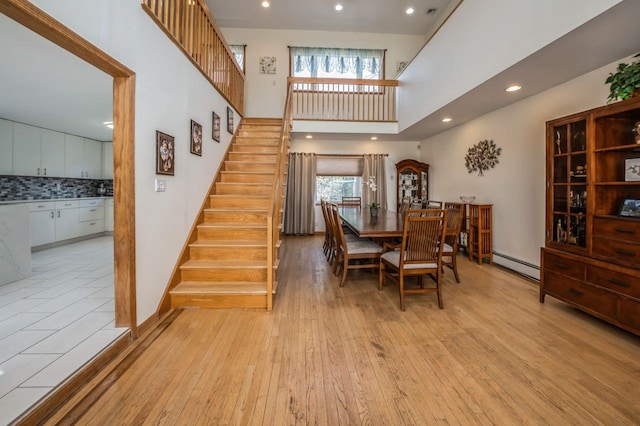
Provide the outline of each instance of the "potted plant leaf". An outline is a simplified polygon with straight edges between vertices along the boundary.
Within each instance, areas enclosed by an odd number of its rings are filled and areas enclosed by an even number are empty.
[[[610,85],[610,93],[607,100],[607,104],[619,99],[624,100],[637,95],[640,94],[640,59],[629,64],[625,63],[619,63],[615,73],[610,73],[605,82],[605,83]],[[640,57],[640,53],[634,56],[634,58]]]

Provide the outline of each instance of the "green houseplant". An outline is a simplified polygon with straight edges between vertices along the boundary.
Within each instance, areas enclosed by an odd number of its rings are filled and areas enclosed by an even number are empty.
[[[610,85],[610,93],[607,100],[608,103],[615,101],[618,99],[624,100],[637,95],[640,91],[640,60],[636,60],[630,64],[623,63],[619,63],[615,73],[610,73],[605,82],[605,83]],[[634,56],[634,58],[640,57],[640,53]]]

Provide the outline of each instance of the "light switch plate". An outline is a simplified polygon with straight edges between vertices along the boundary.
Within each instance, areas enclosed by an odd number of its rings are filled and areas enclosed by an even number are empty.
[[[166,189],[166,181],[162,179],[155,179],[155,191],[158,192],[164,192]]]

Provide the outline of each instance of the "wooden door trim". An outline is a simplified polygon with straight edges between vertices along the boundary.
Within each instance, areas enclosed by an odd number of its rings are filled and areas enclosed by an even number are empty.
[[[99,69],[114,78],[113,93],[113,119],[114,123],[113,136],[114,164],[114,250],[116,326],[130,326],[132,338],[137,337],[137,328],[135,262],[135,195],[134,174],[135,170],[134,153],[135,121],[135,73],[100,49],[31,3],[25,0],[0,0],[0,12],[22,25]]]

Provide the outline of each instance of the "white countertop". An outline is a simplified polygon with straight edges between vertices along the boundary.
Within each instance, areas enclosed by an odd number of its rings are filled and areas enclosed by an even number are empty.
[[[91,199],[113,199],[113,196],[97,196],[95,197],[89,197],[67,198],[61,198],[39,199],[13,200],[5,201],[0,201],[0,205],[22,204],[27,203],[45,202],[56,201],[84,200]]]

